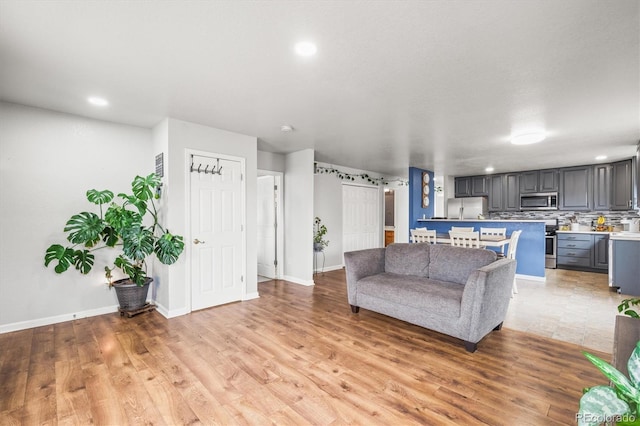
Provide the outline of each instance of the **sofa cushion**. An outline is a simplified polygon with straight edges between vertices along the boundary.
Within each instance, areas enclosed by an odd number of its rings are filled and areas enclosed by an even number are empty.
[[[407,307],[424,310],[444,317],[457,318],[461,315],[461,303],[464,286],[449,282],[444,282],[422,277],[403,275],[385,272],[364,278],[358,281],[358,291],[366,295],[382,299],[397,305],[396,309],[401,310]]]
[[[466,284],[468,278],[472,272],[495,261],[497,257],[494,251],[482,249],[457,247],[448,245],[433,245],[431,248],[429,268],[429,277],[435,280],[451,282],[459,284]]]
[[[431,245],[422,243],[397,243],[386,246],[385,253],[385,272],[393,273],[403,275],[412,275],[420,277],[429,277],[429,262],[430,257],[429,252]]]

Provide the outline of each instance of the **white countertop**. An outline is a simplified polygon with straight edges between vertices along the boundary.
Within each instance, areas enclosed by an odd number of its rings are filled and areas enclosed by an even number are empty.
[[[603,231],[583,230],[578,231],[564,230],[558,230],[555,232],[559,233],[580,234],[610,234],[613,232]]]
[[[610,239],[640,241],[640,232],[634,232],[616,231],[612,232],[594,231],[564,231],[558,230],[557,233],[566,234],[589,234],[600,235],[602,234],[609,235]]]
[[[545,220],[538,219],[540,220],[517,219],[461,219],[463,220],[457,219],[417,219],[418,222],[503,222],[520,223],[524,222],[539,223],[544,223]]]

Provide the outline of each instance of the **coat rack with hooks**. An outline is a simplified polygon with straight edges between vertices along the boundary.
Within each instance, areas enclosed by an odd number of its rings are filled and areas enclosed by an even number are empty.
[[[207,164],[203,169],[202,162],[197,167],[193,160],[193,154],[191,157],[191,169],[190,167],[191,172],[210,174],[215,175],[213,174],[221,175],[222,166],[220,166],[220,160],[218,157],[216,160],[216,165],[212,166]]]

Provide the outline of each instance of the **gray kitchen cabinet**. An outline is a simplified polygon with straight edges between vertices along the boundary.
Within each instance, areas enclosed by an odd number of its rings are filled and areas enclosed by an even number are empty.
[[[471,197],[471,177],[456,177],[454,181],[454,186],[455,186],[454,190],[456,198],[465,197]]]
[[[489,196],[489,176],[472,176],[471,179],[471,195],[475,197],[476,196]]]
[[[519,178],[520,174],[516,173],[509,173],[504,175],[504,181],[503,179],[504,189],[503,195],[504,207],[505,211],[520,211],[520,195]]]
[[[593,185],[593,206],[594,210],[609,210],[611,205],[611,164],[602,164],[594,166],[593,173],[594,182]]]
[[[557,233],[557,264],[559,268],[565,268],[582,270],[605,271],[608,269],[608,234],[564,233]]]
[[[536,193],[540,192],[539,189],[539,171],[528,171],[520,173],[520,194],[532,193]]]
[[[629,210],[633,208],[633,189],[632,185],[633,181],[632,170],[632,160],[626,160],[612,164],[611,175],[611,210]]]
[[[559,182],[558,184],[559,173],[558,169],[546,169],[544,170],[540,170],[539,175],[539,188],[540,192],[557,192],[559,189]]]
[[[640,262],[637,261],[640,257],[640,241],[626,240],[612,240],[612,277],[611,275],[612,286],[619,287],[620,293],[636,297],[640,296]]]
[[[560,169],[559,194],[559,210],[587,211],[592,209],[592,190],[593,186],[592,177],[592,166],[580,166]]]
[[[609,253],[608,249],[609,237],[608,235],[592,235],[593,240],[592,253],[593,258],[593,262],[592,266],[597,269],[608,270],[609,258]]]
[[[554,192],[558,191],[558,169],[546,169],[542,170],[528,171],[520,173],[520,193],[523,194],[533,193]]]
[[[504,175],[491,175],[489,178],[490,182],[489,183],[488,208],[489,211],[500,211],[504,210],[503,195],[503,183]]]

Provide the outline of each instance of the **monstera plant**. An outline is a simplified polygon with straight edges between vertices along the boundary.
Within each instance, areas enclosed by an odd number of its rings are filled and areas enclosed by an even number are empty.
[[[578,424],[594,426],[603,424],[632,425],[640,426],[640,340],[629,358],[627,365],[629,373],[629,378],[601,358],[585,352],[584,354],[611,382],[612,386],[601,385],[586,389],[580,401],[579,411],[577,415]]]
[[[96,205],[98,213],[85,211],[74,215],[67,222],[64,230],[71,245],[52,244],[46,251],[44,261],[45,266],[54,265],[55,273],[62,273],[72,268],[83,274],[88,274],[94,266],[96,251],[111,248],[117,251],[112,266],[108,265],[104,267],[109,284],[114,286],[123,285],[148,286],[152,279],[147,276],[147,258],[154,254],[160,262],[167,265],[175,263],[184,249],[183,236],[173,235],[160,225],[154,198],[159,198],[160,179],[155,173],[145,177],[137,176],[132,180],[132,194],[118,193],[119,202],[114,201],[114,193],[109,190],[88,190],[86,194],[88,201]],[[120,269],[127,278],[111,283],[111,272],[116,268]]]

